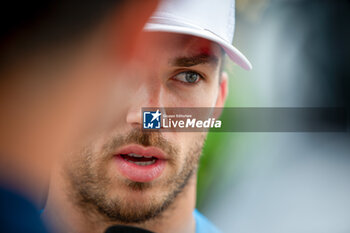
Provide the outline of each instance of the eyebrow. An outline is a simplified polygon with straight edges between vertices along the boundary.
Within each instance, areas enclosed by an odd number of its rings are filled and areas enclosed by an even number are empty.
[[[175,61],[171,62],[174,66],[187,67],[189,67],[201,64],[207,64],[217,65],[218,63],[218,58],[217,56],[205,53],[201,53],[203,54],[193,55],[195,56],[189,56],[179,57],[173,60]]]

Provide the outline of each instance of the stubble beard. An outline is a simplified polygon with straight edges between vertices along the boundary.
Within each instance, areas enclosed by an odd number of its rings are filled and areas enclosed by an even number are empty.
[[[196,173],[199,159],[205,139],[205,135],[201,134],[190,149],[189,147],[184,164],[178,173],[171,177],[166,181],[162,183],[162,190],[167,189],[160,194],[148,195],[147,201],[142,201],[126,199],[120,195],[109,196],[108,188],[112,186],[112,180],[107,176],[106,169],[106,165],[113,157],[113,152],[119,147],[127,144],[134,143],[146,146],[153,146],[158,147],[164,151],[169,156],[168,165],[174,167],[179,166],[176,160],[179,156],[179,148],[165,140],[159,133],[145,133],[138,130],[134,130],[126,136],[118,136],[114,137],[105,144],[100,154],[94,154],[92,147],[88,146],[83,149],[77,157],[81,158],[73,162],[66,163],[63,170],[63,174],[68,182],[69,187],[67,192],[68,198],[74,202],[73,204],[89,216],[101,218],[106,221],[124,224],[137,223],[141,223],[158,218],[164,211],[168,209],[189,183],[190,178]],[[129,192],[145,192],[152,191],[153,183],[134,182],[129,180],[123,185]]]

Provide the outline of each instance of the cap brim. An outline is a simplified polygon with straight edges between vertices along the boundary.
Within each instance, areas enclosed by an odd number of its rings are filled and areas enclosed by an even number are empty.
[[[215,34],[208,30],[203,29],[191,28],[181,26],[152,23],[149,23],[145,25],[144,31],[151,31],[168,32],[177,33],[196,36],[199,37],[210,40],[216,43],[222,47],[227,54],[230,59],[241,67],[246,70],[251,70],[252,66],[248,59],[236,48],[232,45],[228,43]]]

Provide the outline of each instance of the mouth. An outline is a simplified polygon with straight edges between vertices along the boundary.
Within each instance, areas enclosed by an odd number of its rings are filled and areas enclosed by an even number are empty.
[[[128,154],[120,154],[121,157],[128,162],[133,163],[140,166],[146,166],[151,165],[155,163],[156,163],[157,158],[152,156],[144,156],[132,153]]]
[[[135,145],[129,145],[124,147],[115,154],[116,165],[118,171],[126,178],[135,182],[150,182],[158,178],[163,172],[166,165],[166,158],[164,152],[158,148],[154,147],[144,147],[139,145],[133,144]]]

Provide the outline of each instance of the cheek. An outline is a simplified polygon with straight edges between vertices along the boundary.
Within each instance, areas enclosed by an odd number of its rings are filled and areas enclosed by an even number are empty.
[[[180,170],[183,165],[186,155],[187,143],[188,137],[187,139],[186,133],[176,132],[163,132],[162,135],[166,141],[167,141],[177,148],[178,152],[175,156],[175,158],[173,161],[173,166],[176,170],[176,173]]]
[[[178,167],[180,170],[185,166],[187,161],[191,161],[195,160],[196,161],[201,152],[206,133],[201,132],[170,132],[172,133],[167,133],[166,138],[180,149],[177,159],[175,162]]]

